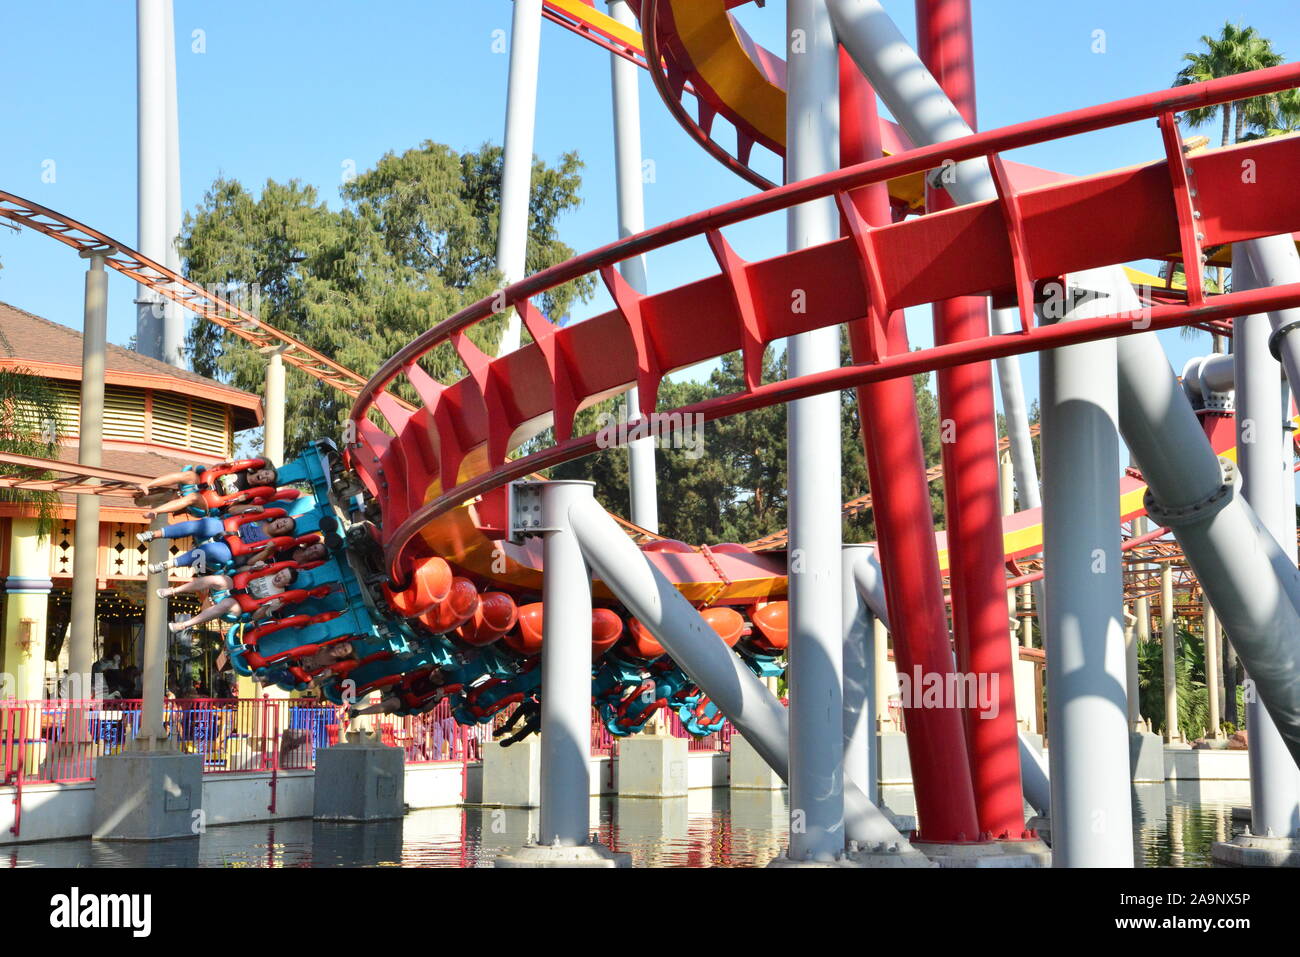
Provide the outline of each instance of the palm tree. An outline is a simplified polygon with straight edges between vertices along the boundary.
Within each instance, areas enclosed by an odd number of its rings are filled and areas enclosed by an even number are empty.
[[[1204,35],[1200,38],[1204,49],[1184,54],[1185,65],[1176,76],[1174,86],[1180,86],[1276,66],[1286,61],[1273,49],[1271,41],[1252,27],[1235,26],[1226,21],[1218,38]],[[1197,127],[1212,121],[1218,113],[1222,122],[1221,147],[1245,139],[1247,127],[1271,128],[1276,117],[1279,123],[1300,121],[1300,103],[1288,92],[1267,95],[1188,110],[1183,115],[1190,126]],[[1215,284],[1220,292],[1225,288],[1224,269],[1217,266]],[[1215,336],[1215,351],[1219,352],[1220,340]],[[1190,336],[1185,326],[1184,336]]]
[[[52,458],[57,455],[59,394],[46,380],[20,368],[0,368],[0,451],[35,457]],[[0,487],[0,502],[23,503],[35,509],[41,536],[48,534],[56,517],[59,498],[57,493]],[[14,470],[31,478],[47,478],[51,475],[35,470]],[[0,349],[13,356],[13,348],[0,330]]]
[[[1203,50],[1183,54],[1185,64],[1176,76],[1174,86],[1181,86],[1280,65],[1285,59],[1273,49],[1271,41],[1253,28],[1236,26],[1226,21],[1218,38],[1202,35]],[[1198,127],[1212,121],[1220,113],[1222,125],[1221,145],[1242,141],[1246,127],[1251,118],[1278,112],[1276,105],[1279,95],[1274,94],[1245,100],[1192,109],[1185,112],[1184,117],[1191,127]]]

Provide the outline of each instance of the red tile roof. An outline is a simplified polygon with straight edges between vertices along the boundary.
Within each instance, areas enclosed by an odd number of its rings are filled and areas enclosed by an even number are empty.
[[[52,378],[79,381],[82,361],[82,336],[77,330],[48,320],[0,301],[0,331],[8,341],[8,349],[0,342],[0,367],[21,367]],[[106,381],[112,384],[141,387],[196,396],[231,406],[235,410],[235,431],[256,426],[261,421],[261,402],[258,396],[183,369],[177,368],[117,345],[108,344],[106,360]]]

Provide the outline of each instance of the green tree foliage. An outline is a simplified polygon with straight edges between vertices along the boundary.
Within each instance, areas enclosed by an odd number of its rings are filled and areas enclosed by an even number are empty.
[[[400,154],[390,153],[340,188],[341,208],[332,210],[310,184],[268,181],[257,196],[235,179],[217,179],[194,212],[186,216],[179,244],[189,278],[255,312],[260,318],[362,375],[369,375],[404,344],[467,305],[492,293],[502,279],[495,267],[502,159],[502,149],[490,144],[463,154],[429,141]],[[526,269],[531,273],[573,257],[574,251],[558,239],[557,219],[580,204],[581,162],[576,153],[567,153],[553,166],[534,161]],[[195,371],[256,393],[264,386],[265,360],[243,341],[212,323],[195,323],[187,344]],[[287,450],[290,455],[320,436],[337,435],[350,404],[346,396],[291,368],[288,374]],[[591,293],[595,281],[587,278],[552,291],[537,303],[549,316],[559,317]],[[454,381],[463,372],[451,349],[442,349],[425,361],[425,370],[441,381]],[[500,316],[482,323],[470,334],[485,350],[494,350],[505,321]]]
[[[1217,38],[1207,35],[1201,37],[1202,49],[1184,54],[1184,65],[1175,78],[1176,87],[1279,65],[1286,61],[1284,57],[1273,49],[1271,41],[1252,27],[1243,27],[1226,22]],[[1221,122],[1221,146],[1242,141],[1248,126],[1268,128],[1275,125],[1274,118],[1290,116],[1294,120],[1294,95],[1271,94],[1240,101],[1231,102],[1188,110],[1184,115],[1191,127],[1201,126],[1215,119],[1217,114]]]
[[[51,459],[57,457],[59,394],[49,381],[22,368],[0,369],[0,451],[27,456]],[[46,535],[53,526],[59,502],[57,493],[12,488],[0,488],[0,501],[24,504],[33,508],[38,519],[39,534]],[[28,479],[51,478],[50,473],[32,469],[13,469]],[[0,331],[0,349],[13,356],[13,349],[6,337]]]
[[[1204,637],[1179,628],[1177,655],[1175,663],[1175,687],[1177,698],[1178,726],[1181,734],[1190,741],[1208,733],[1211,729],[1204,657]],[[1158,636],[1150,641],[1138,643],[1139,709],[1142,716],[1150,721],[1152,729],[1158,733],[1164,733],[1166,726],[1164,691],[1164,644]],[[1236,690],[1239,713],[1244,707],[1243,691],[1239,686]]]

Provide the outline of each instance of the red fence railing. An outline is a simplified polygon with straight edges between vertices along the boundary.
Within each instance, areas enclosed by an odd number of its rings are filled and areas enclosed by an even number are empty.
[[[313,769],[317,749],[336,743],[343,728],[338,707],[315,699],[168,699],[164,706],[164,730],[178,751],[202,755],[205,774]],[[137,699],[0,700],[0,784],[93,782],[97,760],[128,747],[140,730],[141,701]],[[466,726],[456,722],[445,699],[427,714],[403,717],[378,717],[374,726],[384,744],[403,748],[407,764],[478,761],[483,746],[509,718],[514,708],[504,709],[490,724]],[[674,714],[667,715],[667,733],[688,739],[692,752],[718,752],[729,750],[731,727],[701,738],[690,737]],[[593,755],[609,756],[616,742],[593,712],[591,746]]]

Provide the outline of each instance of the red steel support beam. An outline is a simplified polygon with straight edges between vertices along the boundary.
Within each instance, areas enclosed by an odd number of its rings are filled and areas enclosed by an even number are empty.
[[[867,384],[856,389],[881,559],[899,673],[911,675],[918,666],[924,675],[948,675],[953,670],[926,470],[912,381],[905,376]],[[944,701],[939,708],[905,706],[908,751],[913,774],[918,820],[918,840],[945,843],[975,840],[979,831],[961,710]],[[841,165],[850,165],[879,157],[880,147],[874,93],[846,53],[841,50]],[[866,223],[855,226],[867,249],[871,248],[870,227],[890,222],[889,198],[885,186],[876,183],[851,195],[844,211],[852,229],[857,215]],[[879,301],[876,312],[885,315],[884,352],[906,355],[908,345],[903,313]],[[866,361],[875,351],[868,320],[849,324],[854,361]]]
[[[981,834],[987,838],[1015,839],[1024,832],[1016,706],[1005,593],[996,427],[991,365],[987,361],[952,366],[937,372],[938,400],[943,432],[941,446],[943,466],[955,645],[959,671],[990,682],[995,698],[987,710],[975,702],[966,702],[965,717],[973,786]],[[969,0],[916,0],[919,54],[973,131],[976,127],[974,54]],[[988,299],[980,296],[967,296],[934,303],[935,342],[946,343],[973,340],[989,333]],[[927,187],[927,209],[932,212],[954,206],[946,190]]]

